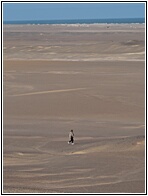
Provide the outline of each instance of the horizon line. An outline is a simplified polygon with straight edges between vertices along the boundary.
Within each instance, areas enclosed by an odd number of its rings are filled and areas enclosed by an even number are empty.
[[[56,21],[71,20],[108,20],[106,19],[112,20],[110,19],[114,20],[119,19],[145,19],[145,17],[124,17],[126,18],[121,17],[121,18],[119,16],[118,18],[84,18],[70,19],[31,19],[33,20],[29,19],[15,20],[3,20],[3,22],[12,22],[27,21]]]

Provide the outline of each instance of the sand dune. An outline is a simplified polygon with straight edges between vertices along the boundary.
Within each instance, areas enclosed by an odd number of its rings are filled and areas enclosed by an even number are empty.
[[[105,137],[100,139],[99,137],[89,138],[79,137],[79,140],[76,140],[75,146],[68,145],[62,138],[57,141],[50,139],[50,135],[42,138],[34,138],[29,136],[20,138],[7,136],[5,139],[9,141],[9,145],[11,148],[11,152],[6,150],[7,158],[4,163],[8,169],[10,179],[15,178],[16,180],[11,182],[11,184],[6,186],[6,192],[10,190],[17,192],[27,190],[27,192],[47,192],[70,192],[90,192],[107,192],[117,191],[128,192],[132,190],[140,191],[141,192],[144,187],[138,188],[131,189],[131,183],[139,183],[142,181],[143,165],[142,156],[144,148],[144,136],[122,137],[116,139],[112,138],[112,139]],[[27,144],[25,148],[21,145],[22,141]],[[14,148],[15,142],[20,147],[15,149]],[[118,185],[127,183],[122,188]],[[11,168],[16,167],[15,174]],[[20,132],[16,133],[21,136]],[[112,169],[117,166],[116,170]],[[113,185],[117,183],[117,187]],[[112,185],[111,188],[107,185]],[[85,161],[85,164],[81,162]],[[37,183],[39,187],[36,187]]]
[[[124,25],[124,27],[121,25],[112,25],[108,29],[106,24],[103,25],[91,25],[86,28],[82,26],[79,28],[68,26],[66,27],[61,25],[59,26],[47,25],[35,26],[24,26],[20,27],[15,25],[4,25],[4,39],[8,40],[4,44],[4,57],[7,59],[16,59],[20,60],[27,59],[45,60],[64,61],[70,60],[71,61],[117,61],[115,60],[124,61],[145,61],[144,52],[144,34],[145,28],[144,24],[142,25]],[[14,40],[19,39],[17,42]],[[42,36],[40,35],[42,32]],[[13,33],[13,37],[11,36]]]
[[[3,193],[10,193],[110,193],[145,193],[145,39],[145,24],[105,25],[95,25],[4,25],[4,36],[3,91]],[[68,145],[68,133],[73,128],[75,135],[75,145]]]

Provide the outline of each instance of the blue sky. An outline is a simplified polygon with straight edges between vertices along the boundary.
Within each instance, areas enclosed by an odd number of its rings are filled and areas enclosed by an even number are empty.
[[[20,3],[3,3],[3,20],[5,21],[26,20],[44,20],[65,19],[91,19],[122,18],[140,18],[145,17],[145,4],[143,3],[112,3],[107,3],[109,2],[103,3],[70,3],[72,2],[66,3],[48,3],[50,2],[42,3],[22,3],[18,2]]]

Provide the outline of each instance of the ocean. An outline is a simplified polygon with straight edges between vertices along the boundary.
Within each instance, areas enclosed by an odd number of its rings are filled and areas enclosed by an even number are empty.
[[[107,24],[123,24],[136,23],[141,24],[145,23],[145,18],[118,18],[114,19],[81,19],[65,20],[32,20],[16,21],[4,21],[3,24],[29,24],[33,25],[46,24],[98,24],[102,23]]]

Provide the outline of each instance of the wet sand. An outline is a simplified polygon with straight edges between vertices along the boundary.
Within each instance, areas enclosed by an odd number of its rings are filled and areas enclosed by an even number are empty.
[[[67,25],[24,25],[20,26],[10,25],[4,25],[4,50],[3,77],[4,81],[3,106],[4,121],[3,136],[3,192],[8,193],[145,193],[145,61],[144,56],[145,52],[144,45],[144,25],[132,25]],[[75,135],[75,145],[68,145],[68,133],[73,128]]]

